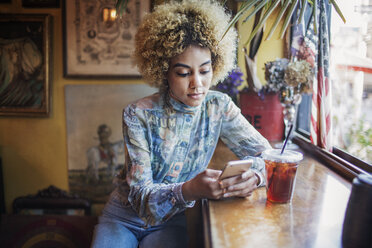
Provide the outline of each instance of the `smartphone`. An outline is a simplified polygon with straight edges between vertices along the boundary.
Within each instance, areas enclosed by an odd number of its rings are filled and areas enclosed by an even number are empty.
[[[249,159],[245,160],[236,160],[227,162],[219,178],[221,180],[230,177],[242,174],[250,169],[253,163],[253,160]]]

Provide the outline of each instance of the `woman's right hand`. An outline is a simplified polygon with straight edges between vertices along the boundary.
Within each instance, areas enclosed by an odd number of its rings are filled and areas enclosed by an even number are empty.
[[[213,199],[220,199],[223,195],[223,191],[221,187],[218,179],[222,171],[210,169],[206,169],[206,170],[197,175],[196,177],[184,183],[182,187],[182,193],[185,201],[191,201],[200,199],[204,198]]]

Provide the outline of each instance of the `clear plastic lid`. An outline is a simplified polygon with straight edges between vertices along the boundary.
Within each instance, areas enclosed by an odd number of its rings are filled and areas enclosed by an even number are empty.
[[[291,150],[284,150],[283,154],[279,154],[281,153],[281,149],[268,149],[263,152],[261,156],[262,156],[263,159],[277,162],[281,162],[296,163],[302,160],[303,158],[303,154],[299,152]]]

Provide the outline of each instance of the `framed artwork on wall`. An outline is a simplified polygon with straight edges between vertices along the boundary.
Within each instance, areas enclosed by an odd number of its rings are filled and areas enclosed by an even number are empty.
[[[5,204],[5,199],[4,184],[2,164],[2,159],[0,156],[0,214],[4,214],[6,213]]]
[[[65,92],[67,139],[68,163],[69,192],[80,196],[90,200],[94,204],[105,203],[109,195],[113,189],[112,181],[114,176],[124,165],[124,145],[122,133],[122,111],[128,104],[138,99],[155,93],[158,90],[145,84],[121,84],[119,85],[65,85]]]
[[[59,8],[60,6],[60,0],[22,0],[22,7],[27,8]]]
[[[63,7],[64,41],[64,76],[68,78],[120,78],[141,77],[135,66],[133,65],[131,55],[134,50],[134,37],[137,29],[145,13],[150,11],[151,0],[133,0],[129,1],[126,11],[121,18],[113,18],[115,15],[115,1],[109,0],[94,1],[88,0],[66,0]]]
[[[50,103],[50,94],[49,94],[51,79],[51,26],[52,20],[50,15],[40,14],[0,14],[0,111],[0,115],[23,116],[40,117],[49,115]]]

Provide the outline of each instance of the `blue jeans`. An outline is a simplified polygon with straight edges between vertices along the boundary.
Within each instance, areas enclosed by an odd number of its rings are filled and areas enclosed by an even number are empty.
[[[117,199],[111,197],[111,198],[105,206],[94,231],[91,248],[113,248],[117,247],[124,248],[131,248],[164,247],[169,248],[173,247],[178,248],[182,247],[186,248],[188,239],[187,233],[185,212],[178,214],[165,223],[155,226],[145,226],[145,224],[130,206],[125,206]]]

